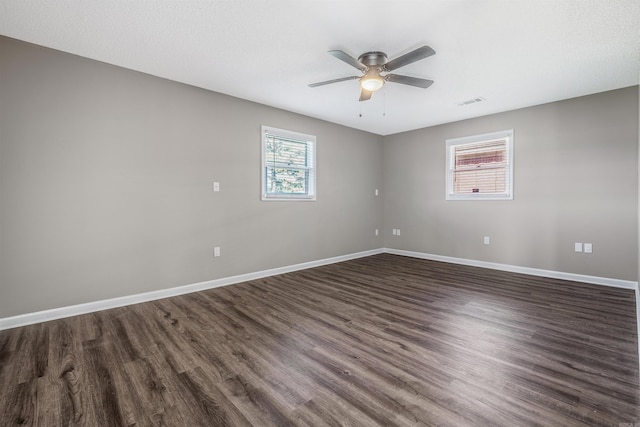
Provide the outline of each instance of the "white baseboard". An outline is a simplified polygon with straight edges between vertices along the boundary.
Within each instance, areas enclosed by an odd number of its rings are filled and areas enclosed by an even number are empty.
[[[382,253],[382,249],[371,250],[297,264],[250,273],[244,274],[161,290],[103,300],[20,315],[0,319],[0,330],[8,329],[83,314],[155,300],[239,283],[290,272],[341,262]]]
[[[635,290],[638,310],[638,329],[640,334],[640,293],[637,282],[568,273],[480,261],[402,250],[386,248],[382,248],[329,258],[223,278],[182,286],[81,304],[47,310],[4,318],[0,318],[0,330],[8,329],[83,314],[150,301],[239,283],[280,274],[346,261],[382,253],[386,253],[411,257],[486,268],[533,275]]]
[[[571,281],[587,283],[634,290],[638,291],[638,282],[609,278],[554,271],[525,267],[474,260],[410,251],[387,248],[383,248],[383,252],[386,253],[430,260],[485,268],[525,274]]]

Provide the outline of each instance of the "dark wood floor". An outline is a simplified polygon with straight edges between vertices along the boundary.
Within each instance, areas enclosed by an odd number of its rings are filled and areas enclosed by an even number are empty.
[[[553,426],[592,425],[617,426],[640,422],[640,401],[634,293],[630,291],[474,268],[384,254],[206,291],[0,332],[0,425],[66,426],[149,425],[188,426],[348,425]]]

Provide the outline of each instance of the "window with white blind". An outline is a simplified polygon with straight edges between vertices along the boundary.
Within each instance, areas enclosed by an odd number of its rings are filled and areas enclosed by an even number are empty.
[[[493,133],[446,140],[446,187],[446,200],[513,200],[513,130],[508,130]]]
[[[296,132],[264,126],[262,128],[262,200],[316,200],[315,183],[315,151],[316,137]]]

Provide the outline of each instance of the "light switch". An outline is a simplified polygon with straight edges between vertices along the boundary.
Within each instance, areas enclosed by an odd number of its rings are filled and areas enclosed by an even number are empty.
[[[575,252],[582,252],[583,250],[583,248],[582,243],[576,242],[575,245]]]
[[[214,182],[213,185],[213,191],[215,192],[219,192],[220,190],[220,183],[218,182]]]

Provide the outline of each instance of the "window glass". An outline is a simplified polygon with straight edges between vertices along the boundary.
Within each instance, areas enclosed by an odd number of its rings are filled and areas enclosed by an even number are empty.
[[[289,200],[294,199],[315,200],[315,136],[307,135],[290,131],[262,126],[262,200]]]
[[[513,199],[513,129],[494,133],[446,140],[447,158],[446,196],[447,200],[500,199]]]

